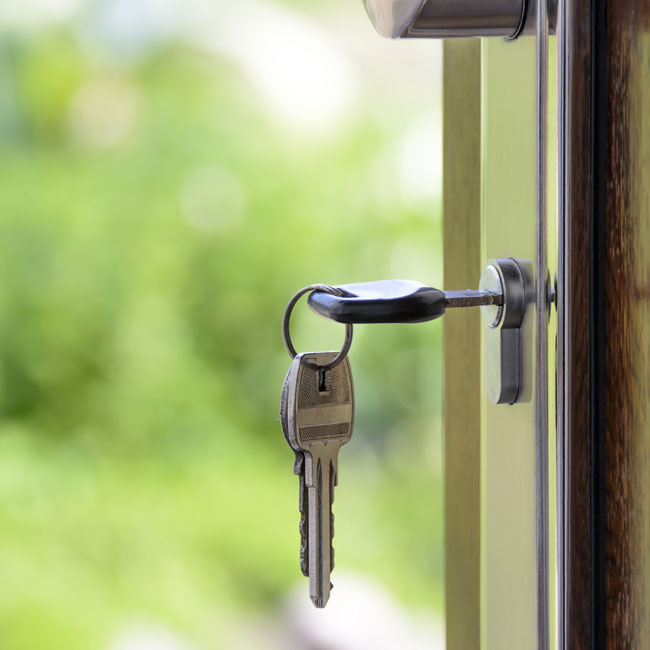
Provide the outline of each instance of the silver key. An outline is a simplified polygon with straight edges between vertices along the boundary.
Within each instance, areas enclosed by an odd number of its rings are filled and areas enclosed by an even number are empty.
[[[304,454],[304,472],[308,504],[307,520],[308,538],[308,572],[310,583],[310,597],[315,606],[321,608],[326,605],[330,594],[330,573],[333,567],[332,537],[333,533],[332,505],[335,487],[338,481],[338,450],[351,439],[354,413],[354,400],[351,370],[347,357],[330,371],[323,371],[318,368],[327,364],[335,358],[337,352],[322,352],[297,355],[288,373],[283,394],[283,407],[286,425],[285,434],[294,451],[301,450]]]
[[[308,498],[305,480],[305,468],[304,453],[288,435],[287,409],[288,395],[292,378],[292,366],[287,374],[282,388],[280,414],[282,429],[286,440],[295,453],[295,457],[293,469],[294,474],[299,477],[299,510],[301,515],[299,529],[301,539],[300,548],[300,568],[304,576],[308,577],[308,547],[307,506]]]

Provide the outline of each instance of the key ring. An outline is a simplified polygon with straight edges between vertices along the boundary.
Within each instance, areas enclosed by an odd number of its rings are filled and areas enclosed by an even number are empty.
[[[293,309],[300,298],[307,293],[315,291],[323,292],[342,297],[343,293],[340,289],[328,285],[320,284],[314,284],[306,287],[297,292],[290,300],[285,310],[282,326],[282,331],[284,343],[287,350],[292,358],[297,357],[297,352],[291,340],[290,331],[290,319]],[[344,360],[350,349],[352,341],[353,331],[353,325],[348,323],[346,326],[346,332],[343,346],[339,353],[330,364],[318,367],[323,371],[331,370]]]

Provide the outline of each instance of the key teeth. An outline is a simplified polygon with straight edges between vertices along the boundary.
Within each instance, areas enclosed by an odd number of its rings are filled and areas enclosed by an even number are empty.
[[[334,570],[335,562],[334,563],[335,555],[333,541],[335,532],[334,523],[335,519],[333,510],[330,510],[330,572]],[[338,473],[332,462],[330,465],[330,507],[333,506],[335,492],[334,487],[337,485]]]
[[[308,546],[306,541],[306,533],[304,527],[301,527],[302,542],[300,552],[300,564],[302,575],[309,578],[308,557]]]
[[[308,542],[307,544],[308,534],[306,524],[306,518],[303,513],[300,526],[301,541],[300,554],[300,566],[302,574],[306,577],[309,577],[308,560]]]
[[[295,452],[295,458],[294,462],[293,471],[294,475],[298,475],[299,476],[303,473],[304,469],[304,453]]]
[[[308,498],[306,493],[307,489],[305,485],[304,472],[304,457],[301,453],[300,463],[299,482],[299,507],[301,516],[299,530],[301,539],[300,552],[300,566],[302,574],[306,577],[309,577],[308,537],[308,520],[306,511]],[[296,465],[299,461],[297,456]]]
[[[333,543],[334,535],[334,516],[335,515],[331,514],[330,519],[330,570],[333,571],[335,564],[334,560],[335,554]]]

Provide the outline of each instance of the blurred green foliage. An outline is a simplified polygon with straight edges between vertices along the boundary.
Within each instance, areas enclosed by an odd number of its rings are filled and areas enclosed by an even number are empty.
[[[134,60],[99,59],[83,47],[71,26],[59,25],[26,35],[5,34],[0,42],[3,89],[0,98],[0,481],[0,645],[7,649],[103,648],[124,622],[140,616],[165,621],[205,648],[230,647],[225,630],[248,616],[276,613],[298,576],[297,483],[277,419],[279,391],[289,359],[281,344],[279,325],[288,296],[307,283],[358,281],[410,274],[416,259],[435,276],[439,247],[437,206],[409,209],[391,184],[391,170],[373,172],[389,144],[403,133],[398,113],[380,116],[365,107],[333,137],[315,144],[288,136],[272,121],[247,80],[229,60],[170,42]],[[440,391],[439,324],[425,326],[358,328],[351,354],[357,394],[357,420],[354,440],[342,453],[337,498],[337,568],[367,572],[414,606],[441,607]],[[336,348],[342,332],[299,306],[293,326],[298,348]],[[85,113],[75,108],[81,88],[96,83],[100,134],[83,135]],[[102,111],[121,111],[133,118],[115,145],[102,145]],[[210,219],[223,203],[232,213],[213,223]]]

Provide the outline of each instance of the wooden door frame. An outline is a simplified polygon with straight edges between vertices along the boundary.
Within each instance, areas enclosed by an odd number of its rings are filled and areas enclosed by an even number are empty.
[[[562,530],[561,648],[583,650],[650,647],[650,557],[650,328],[648,324],[650,205],[647,179],[650,156],[650,42],[650,3],[646,0],[566,0],[560,19],[560,161],[559,193],[561,233],[559,366],[564,370],[558,377],[560,443]]]
[[[558,545],[559,649],[650,648],[650,551],[650,328],[647,317],[650,277],[644,265],[650,236],[650,190],[642,188],[650,156],[650,89],[650,2],[646,0],[570,0],[560,3],[558,51],[558,305],[557,378],[558,432]],[[453,322],[448,314],[445,329],[453,327],[454,337],[445,337],[445,460],[447,648],[478,648],[480,596],[480,474],[478,417],[480,382],[477,365],[479,321],[468,313]],[[480,232],[480,182],[478,130],[465,128],[480,114],[479,51],[478,41],[451,41],[444,44],[444,204],[445,286],[472,286],[483,261],[466,234]],[[459,393],[463,409],[459,416]]]

